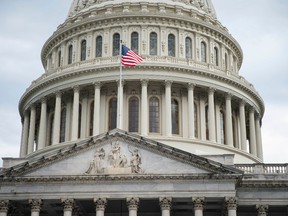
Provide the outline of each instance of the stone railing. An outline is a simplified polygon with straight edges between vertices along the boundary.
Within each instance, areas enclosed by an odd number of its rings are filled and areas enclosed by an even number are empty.
[[[253,174],[288,174],[288,164],[236,164],[235,167],[236,168],[241,170],[245,172],[243,173],[250,174],[248,173]]]

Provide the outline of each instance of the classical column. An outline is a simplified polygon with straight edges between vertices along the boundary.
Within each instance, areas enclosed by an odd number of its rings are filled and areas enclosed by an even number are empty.
[[[194,116],[194,89],[195,85],[191,83],[189,83],[188,86],[188,125],[189,129],[188,130],[189,138],[195,139],[195,128],[194,121],[195,123]]]
[[[28,138],[29,132],[29,114],[26,110],[24,113],[24,120],[22,128],[21,144],[20,153],[20,157],[24,157],[27,153]]]
[[[256,120],[256,135],[257,151],[257,155],[263,162],[263,156],[262,141],[261,129],[260,122],[260,117],[261,116],[257,115]]]
[[[100,95],[101,83],[99,82],[95,82],[97,83],[94,83],[94,106],[93,123],[93,136],[99,135],[100,131]]]
[[[53,136],[52,145],[59,143],[60,137],[60,133],[61,115],[61,92],[59,91],[57,92],[56,93],[55,106],[54,117],[53,132]]]
[[[1,200],[0,203],[0,216],[7,216],[7,215],[9,208],[9,201],[7,200]]]
[[[256,137],[255,126],[255,122],[254,109],[250,109],[249,116],[249,120],[250,136],[250,148],[251,152],[250,153],[256,156],[257,155],[256,144]]]
[[[237,207],[237,202],[235,197],[225,197],[225,203],[227,208],[228,216],[235,216],[238,214],[236,213]]]
[[[209,140],[213,142],[216,142],[216,138],[215,121],[215,110],[214,99],[214,95],[215,89],[211,88],[209,89],[208,98],[208,111],[209,115],[208,119],[209,135]]]
[[[38,149],[41,149],[45,147],[46,139],[46,135],[47,127],[46,129],[47,121],[47,101],[45,97],[41,99],[41,106],[40,123],[39,130],[38,145]]]
[[[195,198],[192,198],[193,205],[194,211],[194,216],[203,216],[204,201],[204,197],[199,197]]]
[[[148,80],[141,80],[142,91],[141,92],[141,135],[143,136],[147,136],[148,134],[148,93],[147,95]]]
[[[29,130],[28,143],[28,147],[27,154],[29,154],[33,152],[34,148],[35,132],[36,116],[36,110],[35,105],[33,105],[31,106],[30,117],[30,123]]]
[[[130,198],[127,198],[127,205],[129,212],[129,216],[137,216],[137,212],[139,204],[139,198],[135,198],[134,197]]]
[[[31,207],[31,216],[39,216],[40,214],[41,207],[42,203],[42,200],[31,199],[33,200],[29,200],[29,203]]]
[[[72,117],[72,129],[71,140],[74,141],[78,139],[78,135],[79,113],[79,86],[76,86],[72,89],[74,89],[73,106]]]
[[[226,97],[226,113],[225,117],[226,133],[226,145],[233,147],[233,131],[232,120],[232,116],[231,99],[231,94],[227,94]]]
[[[166,134],[164,135],[168,136],[172,136],[172,123],[171,106],[171,91],[172,81],[167,81],[166,79],[165,84],[165,93],[166,113],[165,111],[166,117]]]
[[[162,216],[170,216],[170,211],[172,203],[172,198],[168,197],[164,197],[162,198],[163,197],[159,198],[160,206],[162,212]]]
[[[239,108],[240,112],[240,128],[241,136],[240,134],[241,145],[241,149],[246,152],[247,152],[247,141],[246,126],[245,109],[245,105],[244,101],[241,101],[240,104]]]
[[[117,84],[118,82],[118,88],[117,105],[117,128],[122,129],[123,129],[123,86],[124,82],[122,79],[122,82],[118,81]]]
[[[206,126],[205,109],[205,103],[206,99],[204,95],[201,95],[200,98],[200,136],[201,140],[205,140],[207,139],[206,136]]]
[[[87,115],[86,115],[88,112],[88,99],[86,95],[84,95],[80,98],[82,99],[81,104],[81,121],[80,125],[81,125],[80,137],[81,139],[86,137],[87,131]]]
[[[62,200],[63,210],[63,216],[72,216],[72,213],[74,204],[74,200],[72,199],[62,199],[61,202]]]
[[[96,216],[104,216],[105,209],[107,204],[107,200],[104,198],[95,198],[94,201],[95,206],[96,210]]]
[[[269,214],[267,214],[269,206],[267,205],[256,205],[256,209],[258,214],[256,215],[259,216],[266,216]]]
[[[65,141],[70,141],[71,137],[71,124],[72,108],[72,101],[67,101],[66,106],[66,118],[65,122],[66,120],[65,131]]]

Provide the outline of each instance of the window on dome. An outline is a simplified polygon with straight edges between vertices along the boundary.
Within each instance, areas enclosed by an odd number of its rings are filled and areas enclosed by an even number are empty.
[[[198,108],[196,103],[194,103],[194,135],[197,139],[198,137]]]
[[[73,49],[73,45],[70,45],[68,49],[68,64],[71,64],[72,63]]]
[[[92,136],[93,134],[93,129],[94,115],[94,102],[93,100],[90,104],[90,111],[89,126],[89,136]]]
[[[61,51],[59,51],[58,54],[58,67],[62,66],[61,65]]]
[[[216,47],[214,47],[214,64],[217,66],[219,66],[219,59],[218,48]]]
[[[116,56],[120,54],[120,35],[119,33],[115,33],[113,36],[113,56]]]
[[[83,40],[81,43],[81,59],[80,57],[81,61],[85,61],[86,59],[86,54],[87,44],[86,40]]]
[[[179,104],[177,100],[176,99],[172,99],[171,102],[171,106],[172,128],[172,134],[179,134]]]
[[[221,109],[220,114],[220,132],[221,144],[224,144],[225,142],[225,115],[223,111]]]
[[[157,55],[157,42],[158,44],[157,37],[157,33],[153,32],[151,32],[150,35],[150,55]]]
[[[202,41],[201,44],[201,62],[202,62],[206,63],[207,61],[207,52],[206,54],[207,48],[206,43]]]
[[[109,109],[108,130],[111,130],[117,127],[117,98],[115,97],[113,98],[111,98],[109,102]]]
[[[131,35],[131,49],[137,53],[140,51],[138,51],[139,41],[139,34],[137,32],[133,32]]]
[[[138,98],[134,96],[129,99],[129,132],[138,132],[139,130],[139,100]]]
[[[175,36],[173,34],[169,34],[168,37],[168,56],[176,57],[175,56]]]
[[[61,112],[61,116],[60,127],[60,143],[63,142],[65,142],[65,137],[66,121],[66,108],[63,108]]]
[[[188,59],[192,59],[192,39],[190,37],[186,37],[185,40],[185,57]]]
[[[102,42],[103,44],[102,36],[97,36],[96,41],[96,57],[102,57]]]
[[[151,97],[149,101],[149,132],[155,133],[159,133],[159,99],[156,97]]]

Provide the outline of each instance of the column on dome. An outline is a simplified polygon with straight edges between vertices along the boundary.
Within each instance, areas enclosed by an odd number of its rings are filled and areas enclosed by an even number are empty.
[[[46,145],[46,140],[47,122],[47,101],[45,97],[41,99],[41,105],[40,122],[39,130],[38,145],[38,149],[41,149],[45,147]]]
[[[267,205],[256,205],[257,215],[258,216],[267,216],[268,215],[267,211],[268,213],[269,206]]]
[[[79,86],[76,86],[72,89],[74,89],[73,104],[72,125],[72,129],[71,140],[74,141],[78,139],[78,129],[79,113],[79,93],[80,91]]]
[[[231,94],[227,94],[226,97],[226,113],[225,117],[226,133],[226,145],[233,147],[233,132],[232,119],[232,115],[231,98]]]
[[[124,83],[123,79],[120,83],[120,81],[117,82],[118,86],[117,105],[117,128],[124,130],[123,129],[123,87]]]
[[[221,109],[220,111],[221,107],[219,106],[221,106],[220,102],[217,100],[216,99],[215,110],[215,119],[216,123],[215,121],[216,127],[216,142],[220,144],[222,143],[221,140],[222,140],[221,137],[221,118],[220,113],[221,115]]]
[[[256,139],[255,122],[255,116],[254,112],[255,112],[253,108],[251,108],[249,114],[249,121],[250,137],[250,153],[256,156],[257,154],[256,143]]]
[[[129,212],[129,216],[137,216],[137,212],[139,205],[139,198],[131,197],[133,198],[127,198],[127,205]]]
[[[216,142],[216,137],[215,120],[215,110],[214,99],[214,95],[215,89],[211,88],[209,89],[208,98],[208,118],[209,136],[209,140],[213,142]]]
[[[9,208],[9,200],[0,200],[0,216],[7,216],[7,215]]]
[[[165,110],[166,118],[166,131],[165,135],[168,136],[172,136],[172,124],[171,107],[171,91],[172,81],[165,80],[165,94],[166,112]]]
[[[81,124],[80,128],[81,128],[80,134],[80,138],[84,138],[86,137],[87,129],[87,117],[86,113],[88,113],[88,99],[86,95],[86,94],[82,96],[81,95],[82,100],[81,105],[82,109],[81,110],[81,119],[80,126]]]
[[[93,136],[99,135],[100,133],[100,99],[101,83],[99,82],[95,82],[94,85],[94,106],[93,123]]]
[[[194,216],[203,216],[204,201],[204,197],[195,197],[197,198],[192,198],[194,212]]]
[[[31,199],[33,200],[29,200],[29,202],[31,209],[31,216],[39,216],[40,214],[41,207],[42,203],[42,200],[38,199]]]
[[[60,132],[61,114],[61,92],[59,91],[57,92],[56,93],[55,106],[54,117],[53,132],[53,136],[52,145],[59,143],[60,137]]]
[[[203,95],[201,95],[200,98],[200,136],[201,140],[206,140],[206,129],[205,112],[205,105],[206,97]]]
[[[237,207],[237,201],[235,197],[225,197],[225,202],[228,214],[228,216],[237,216],[237,211],[236,213]]]
[[[240,131],[241,135],[240,133],[241,149],[246,152],[247,152],[247,142],[246,125],[245,108],[245,102],[242,100],[240,103],[239,107],[240,115]]]
[[[29,154],[33,152],[34,148],[35,133],[36,115],[36,108],[34,104],[31,106],[30,115],[30,121],[29,130],[28,143],[28,147],[27,154]]]
[[[96,216],[104,216],[105,209],[107,205],[107,200],[104,198],[94,198],[94,202],[96,210]]]
[[[256,122],[255,120],[256,126],[256,139],[257,149],[257,153],[258,159],[259,157],[262,161],[263,160],[263,156],[262,141],[261,129],[260,120],[261,122],[260,118],[260,114],[259,113],[256,117]]]
[[[170,216],[170,212],[172,204],[172,198],[170,197],[163,197],[159,198],[159,199],[161,211],[162,212],[161,216]]]
[[[72,213],[74,205],[74,199],[63,199],[61,200],[63,207],[63,216],[72,216]]]
[[[24,120],[22,128],[21,144],[20,151],[20,157],[24,157],[27,153],[28,138],[29,132],[29,113],[26,111],[24,111]]]
[[[182,137],[185,138],[189,138],[189,129],[188,108],[188,100],[187,89],[181,89],[181,108],[181,113],[182,113],[179,117],[179,119],[181,115],[181,119],[182,125],[179,124],[179,136],[182,132]]]
[[[147,91],[148,85],[148,80],[141,80],[141,84],[142,88],[141,93],[141,135],[143,136],[147,136],[148,134],[148,100],[148,95]]]
[[[194,121],[195,123],[194,114],[194,89],[195,85],[191,83],[189,83],[188,86],[188,126],[189,130],[188,135],[189,133],[189,138],[194,139],[195,137],[195,128]]]
[[[71,135],[71,124],[72,108],[72,101],[70,100],[69,99],[66,103],[66,116],[65,125],[66,123],[65,130],[65,141],[70,141]]]

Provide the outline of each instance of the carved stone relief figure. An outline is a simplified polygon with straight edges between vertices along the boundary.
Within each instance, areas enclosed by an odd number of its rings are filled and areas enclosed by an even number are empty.
[[[112,148],[109,154],[108,159],[111,167],[117,168],[122,167],[122,168],[127,166],[127,160],[126,156],[121,154],[120,149],[121,151],[121,148],[118,142],[118,140],[115,145]]]
[[[130,160],[130,164],[132,173],[142,173],[142,170],[140,166],[141,162],[141,156],[138,149],[136,149],[132,152],[130,151],[132,155],[131,159]]]
[[[105,152],[103,148],[99,149],[97,149],[95,153],[94,158],[92,162],[90,162],[90,165],[88,169],[85,173],[86,174],[90,174],[103,173],[104,170],[103,165],[103,161],[105,156]]]

